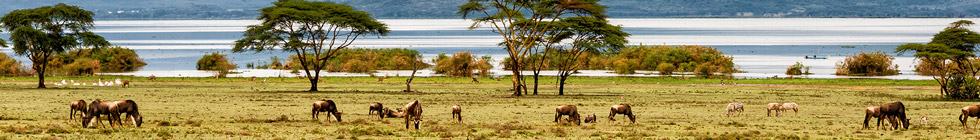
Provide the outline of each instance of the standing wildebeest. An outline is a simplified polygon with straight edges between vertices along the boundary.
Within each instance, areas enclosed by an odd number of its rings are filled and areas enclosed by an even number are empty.
[[[896,127],[900,127],[896,124],[899,123],[906,129],[908,129],[909,125],[908,120],[905,113],[906,109],[904,105],[900,102],[892,102],[894,103],[889,103],[881,105],[880,110],[883,116],[888,117],[891,121],[892,117],[898,117],[898,121],[902,121],[901,122],[893,123],[893,129],[899,129]],[[879,121],[883,119],[885,118],[879,118]]]
[[[100,118],[101,118],[102,115],[106,115],[108,118],[111,127],[113,124],[114,120],[118,121],[119,119],[118,118],[114,119],[113,120],[110,110],[109,112],[109,107],[113,104],[110,102],[103,102],[99,100],[95,100],[90,104],[83,118],[83,128],[88,127],[90,123],[94,121],[99,123],[100,124],[105,128],[105,127]]]
[[[726,108],[726,116],[729,116],[734,115],[735,111],[736,113],[737,111],[739,116],[744,110],[743,106],[745,106],[740,102],[732,102],[731,104],[730,102]]]
[[[124,124],[119,119],[121,114],[126,113],[124,120],[130,120],[134,126],[139,127],[141,126],[143,118],[139,112],[137,104],[132,100],[127,100],[123,101],[117,101],[112,103],[108,108],[111,114],[111,115],[115,116],[115,121],[120,125]]]
[[[383,104],[375,102],[377,103],[372,103],[369,107],[369,115],[372,115],[372,113],[377,112],[379,114],[379,118],[383,119],[385,115],[384,116],[383,110],[384,112],[383,107],[384,109]]]
[[[881,118],[885,118],[887,116],[884,116],[880,111],[880,107],[882,106],[874,106],[870,107],[867,107],[866,110],[866,116],[864,122],[864,128],[869,128],[869,122],[871,118],[875,118],[878,119],[876,127],[876,129],[879,129],[881,126]],[[891,125],[891,120],[887,121],[886,122],[887,125]]]
[[[327,112],[327,118],[328,116],[327,122],[331,122],[329,120],[332,114],[334,117],[336,121],[337,119],[337,123],[342,121],[341,116],[342,113],[338,112],[336,104],[331,100],[327,100],[323,99],[322,100],[313,102],[313,106],[312,113],[314,121],[315,120],[319,120],[318,118],[319,112]]]
[[[779,108],[780,112],[784,112],[786,110],[792,110],[794,111],[796,116],[798,116],[798,108],[796,103],[783,103]],[[778,111],[777,113],[777,117],[779,115]]]
[[[779,108],[779,103],[769,103],[767,106],[766,111],[767,109],[767,116],[770,116],[771,112],[774,111],[776,112],[776,115],[774,116],[778,116],[780,111]]]
[[[423,126],[421,126],[422,116],[422,107],[418,100],[413,101],[415,102],[411,102],[405,106],[404,110],[403,115],[406,119],[406,129],[409,129],[409,126],[410,122],[414,122],[415,129],[418,130]]]
[[[617,114],[623,114],[632,122],[630,123],[635,123],[635,117],[631,110],[631,109],[630,105],[626,104],[622,104],[618,105],[615,105],[611,107],[611,111],[609,115],[609,119],[612,123],[613,122],[615,121],[614,116]]]
[[[559,122],[559,118],[564,115],[568,115],[570,120],[576,125],[580,125],[581,120],[578,112],[576,106],[572,105],[564,105],[556,107],[556,111],[555,122]]]
[[[86,101],[82,100],[77,100],[70,103],[70,120],[74,120],[73,119],[75,115],[75,112],[79,112],[79,114],[82,118],[83,117],[86,115],[84,114],[87,110],[87,105]]]
[[[971,106],[966,106],[962,108],[962,113],[959,117],[959,119],[964,129],[968,129],[967,125],[966,124],[969,117],[976,117],[977,119],[978,124],[980,124],[980,105],[969,105]]]
[[[590,115],[587,115],[585,119],[585,123],[595,123],[596,119],[596,115],[594,114]]]
[[[456,122],[462,123],[461,111],[462,109],[460,105],[455,105],[451,107],[451,112],[453,116],[452,117],[458,121]]]

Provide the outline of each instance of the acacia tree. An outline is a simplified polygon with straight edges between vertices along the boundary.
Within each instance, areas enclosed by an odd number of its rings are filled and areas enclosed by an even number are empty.
[[[0,18],[0,26],[11,33],[9,39],[13,44],[13,51],[18,55],[27,55],[32,62],[32,68],[38,76],[39,83],[37,88],[45,88],[44,81],[45,74],[48,68],[48,62],[52,59],[52,55],[88,46],[95,48],[99,48],[111,45],[104,38],[89,31],[94,26],[94,21],[92,17],[93,13],[76,6],[67,5],[62,3],[52,6],[47,6],[31,9],[14,10]],[[2,40],[0,43],[5,44]]]
[[[375,35],[384,36],[390,32],[387,26],[371,17],[367,12],[353,10],[350,6],[328,2],[324,2],[297,0],[280,0],[270,7],[262,8],[259,19],[263,21],[260,25],[250,25],[244,34],[245,38],[236,41],[233,50],[235,52],[253,51],[257,52],[279,48],[285,51],[294,52],[311,84],[309,91],[317,91],[317,84],[320,72],[326,67],[326,61],[332,57],[335,53],[350,46],[359,37],[365,35]]]
[[[978,72],[980,72],[980,66],[968,61],[972,58],[976,59],[976,45],[980,43],[980,34],[965,28],[974,24],[972,21],[962,20],[956,22],[951,23],[949,27],[934,35],[932,41],[927,44],[913,43],[905,44],[897,47],[896,52],[900,55],[905,52],[910,51],[915,51],[914,56],[920,60],[920,65],[924,64],[928,64],[927,71],[941,86],[941,95],[949,97],[951,93],[949,85],[951,80],[957,77],[976,77]],[[979,80],[975,78],[970,78],[973,80]]]
[[[622,27],[609,24],[607,20],[591,17],[570,17],[562,20],[562,32],[557,39],[570,41],[558,41],[560,42],[571,42],[563,45],[555,45],[556,52],[553,57],[557,61],[555,65],[558,70],[559,95],[563,95],[565,82],[569,76],[579,69],[581,65],[578,60],[584,54],[594,54],[599,55],[604,53],[618,50],[624,47],[627,42],[626,37],[631,35],[622,31]]]
[[[457,14],[461,14],[464,19],[472,15],[478,15],[482,17],[474,18],[474,23],[469,29],[475,29],[485,24],[490,26],[492,31],[501,35],[504,41],[505,49],[508,53],[510,60],[506,65],[510,65],[513,74],[512,79],[514,92],[512,96],[522,96],[522,90],[526,90],[521,73],[524,58],[527,54],[531,53],[531,49],[535,47],[535,42],[544,35],[553,22],[564,16],[571,14],[582,16],[590,16],[602,19],[607,17],[604,10],[606,7],[598,4],[598,0],[469,0],[468,2],[460,6]],[[511,26],[520,21],[529,21],[534,26]]]

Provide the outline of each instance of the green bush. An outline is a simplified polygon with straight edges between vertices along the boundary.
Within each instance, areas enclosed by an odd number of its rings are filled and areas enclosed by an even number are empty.
[[[949,82],[947,88],[947,92],[946,98],[957,99],[976,99],[980,98],[980,85],[975,79],[963,76],[953,76]]]
[[[837,68],[836,73],[838,75],[846,75],[869,76],[879,76],[896,75],[898,74],[897,65],[892,64],[893,57],[889,55],[882,51],[877,51],[873,53],[867,53],[863,51],[857,55],[849,56],[842,61],[837,63],[836,68]]]
[[[657,71],[662,75],[669,75],[673,74],[673,72],[676,68],[673,64],[667,63],[662,63],[657,66]]]
[[[228,56],[214,52],[212,53],[204,56],[197,61],[197,67],[196,65],[197,70],[215,71],[216,73],[215,77],[225,77],[229,72],[238,67],[226,57]]]
[[[63,65],[74,63],[74,61],[85,58],[99,61],[101,72],[125,72],[138,70],[146,64],[138,55],[134,50],[117,46],[115,47],[111,47],[96,49],[80,49],[62,53],[55,55],[53,59],[49,63],[50,68],[61,69]],[[66,70],[62,72],[69,73]]]
[[[415,58],[420,55],[418,51],[414,50],[398,48],[370,49],[360,48],[355,49],[344,49],[336,52],[334,56],[327,61],[324,70],[332,72],[370,73],[376,70],[412,70],[415,63],[419,63],[422,70],[431,66]],[[290,55],[289,62],[285,64],[283,69],[302,69],[302,66],[298,58],[294,55]],[[313,63],[312,58],[312,54],[307,54],[309,59],[306,63]],[[276,62],[275,60],[269,65],[274,66]]]
[[[789,75],[797,75],[810,74],[809,71],[810,67],[809,66],[805,66],[801,63],[800,62],[796,62],[795,64],[787,68],[786,74]]]
[[[75,60],[72,63],[65,65],[62,67],[62,71],[67,75],[74,76],[86,76],[93,75],[99,72],[100,72],[100,61],[93,59],[86,58],[82,58],[80,59]]]
[[[727,74],[738,72],[730,56],[724,56],[722,52],[710,47],[698,46],[630,46],[623,49],[617,54],[609,58],[613,60],[609,67],[618,73],[626,74],[633,73],[632,70],[659,70],[659,66],[663,64],[669,64],[675,66],[674,70],[670,73],[677,72],[694,72],[707,77],[716,73]],[[622,60],[630,60],[628,61],[620,61]]]
[[[435,73],[442,74],[449,76],[456,77],[472,77],[475,70],[481,76],[489,76],[489,71],[492,67],[491,61],[489,56],[486,56],[479,59],[474,58],[472,54],[468,52],[461,52],[457,53],[452,56],[448,56],[444,53],[439,54],[436,59],[433,60],[436,64],[434,68]]]
[[[0,76],[22,76],[29,75],[29,70],[25,66],[21,65],[21,62],[13,58],[8,56],[4,53],[0,53]]]

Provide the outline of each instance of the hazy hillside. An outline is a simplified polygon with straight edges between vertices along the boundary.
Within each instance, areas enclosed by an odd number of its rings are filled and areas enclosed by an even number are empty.
[[[805,1],[795,0],[608,0],[600,2],[610,7],[609,14],[614,17],[980,17],[980,1],[974,0],[809,0]],[[254,18],[259,8],[268,6],[273,0],[83,0],[6,0],[0,7],[0,12],[4,13],[16,9],[31,8],[59,3],[78,5],[97,13],[96,17],[102,19],[247,19]],[[368,11],[378,18],[460,18],[455,13],[457,6],[467,1],[464,0],[326,0],[350,5],[360,10]]]

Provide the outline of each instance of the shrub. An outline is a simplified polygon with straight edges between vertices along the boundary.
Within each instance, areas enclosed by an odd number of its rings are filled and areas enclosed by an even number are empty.
[[[489,71],[492,67],[491,61],[489,55],[476,60],[470,52],[466,51],[457,53],[450,57],[443,53],[439,54],[436,59],[433,60],[436,64],[433,70],[439,74],[444,74],[448,76],[457,77],[472,77],[474,73],[474,69],[478,71],[478,75],[485,76],[489,75]]]
[[[100,72],[100,61],[92,59],[86,58],[80,58],[82,59],[73,60],[75,61],[62,67],[62,71],[67,75],[74,76],[93,75],[96,73]]]
[[[676,68],[673,64],[667,63],[662,63],[657,66],[657,71],[662,75],[669,75],[673,74],[673,72]]]
[[[947,88],[947,93],[946,97],[953,99],[976,99],[980,98],[980,84],[975,79],[963,76],[953,76],[949,82]]]
[[[810,67],[809,66],[805,66],[801,63],[800,62],[796,62],[795,64],[787,68],[786,74],[789,75],[797,75],[810,74],[809,71]]]
[[[29,74],[29,69],[20,64],[22,63],[21,62],[8,56],[4,53],[0,53],[0,76],[24,76]]]
[[[203,70],[212,71],[216,72],[215,77],[224,77],[234,69],[238,67],[226,57],[228,56],[214,52],[210,54],[205,55],[197,61],[197,70]]]
[[[332,72],[370,73],[376,70],[412,70],[415,63],[423,64],[419,67],[423,69],[432,66],[420,61],[415,57],[420,56],[418,51],[414,50],[398,48],[372,49],[357,48],[355,49],[345,49],[337,51],[335,55],[326,61],[326,65],[324,70]],[[282,69],[302,69],[299,59],[294,55],[290,55],[289,62],[282,66]],[[275,66],[276,60],[273,60],[269,67]],[[307,60],[307,63],[311,63],[316,62],[311,60]]]
[[[844,60],[840,62],[836,65],[837,70],[836,73],[838,75],[851,75],[874,76],[898,75],[897,65],[892,64],[893,57],[889,55],[882,51],[877,51],[873,53],[867,53],[862,51],[859,55],[849,56]]]
[[[71,64],[80,59],[86,58],[99,61],[100,67],[99,66],[101,72],[125,72],[138,70],[146,64],[138,55],[134,50],[117,46],[115,47],[111,47],[96,49],[80,49],[62,53],[55,55],[53,59],[49,63],[51,68],[58,69],[67,64]],[[65,73],[69,73],[66,70]]]
[[[702,74],[702,76],[709,76],[716,73],[727,74],[738,72],[730,56],[724,56],[722,52],[710,47],[698,46],[630,46],[623,49],[617,54],[608,58],[612,60],[609,67],[617,73],[626,74],[633,73],[633,70],[659,70],[660,66],[666,64],[673,65],[674,69],[670,72],[693,72]]]

